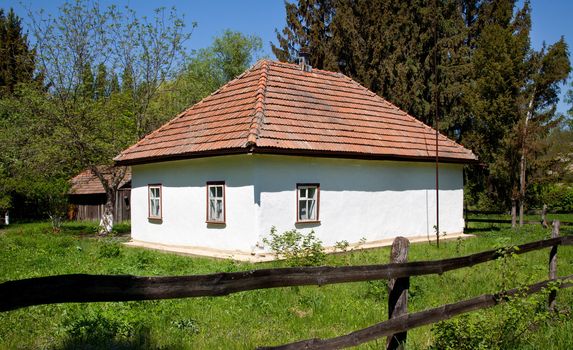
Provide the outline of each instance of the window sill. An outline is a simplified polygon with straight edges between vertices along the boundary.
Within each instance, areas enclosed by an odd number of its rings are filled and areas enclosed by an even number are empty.
[[[304,221],[296,221],[295,224],[319,224],[322,222],[319,220],[308,220]]]
[[[148,217],[149,222],[150,221],[154,221],[158,222],[162,221],[162,217]]]
[[[225,225],[227,223],[224,221],[206,221],[207,224]]]

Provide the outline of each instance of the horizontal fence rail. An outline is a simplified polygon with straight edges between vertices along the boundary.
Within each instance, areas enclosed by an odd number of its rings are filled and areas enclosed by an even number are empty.
[[[559,245],[573,245],[573,236],[564,236],[482,252],[461,257],[432,261],[422,261],[379,265],[306,267],[263,269],[242,272],[222,273],[203,275],[159,277],[142,277],[126,275],[94,275],[80,274],[43,277],[4,282],[0,284],[0,311],[7,311],[34,305],[74,302],[92,302],[150,300],[210,296],[220,296],[243,291],[291,286],[318,285],[386,279],[434,274],[439,274],[449,271],[472,266],[499,258],[509,252],[520,254]]]
[[[363,343],[425,325],[435,323],[468,312],[491,307],[508,300],[508,298],[519,293],[521,295],[525,294],[530,295],[540,291],[551,283],[557,283],[557,287],[562,289],[572,287],[573,274],[559,279],[548,280],[528,286],[525,290],[521,288],[512,289],[507,291],[494,294],[485,294],[474,298],[451,304],[449,304],[415,313],[406,314],[342,336],[326,339],[313,339],[305,340],[279,346],[263,347],[257,349],[261,350],[266,349],[284,350],[307,349],[319,350],[320,349],[340,349],[358,345]]]
[[[491,218],[477,217],[471,217],[474,215],[508,215],[507,212],[491,211],[480,211],[464,210],[464,218],[467,223],[471,222],[475,223],[479,223],[512,224],[512,220],[510,219]],[[547,224],[546,220],[544,215],[542,214],[539,220],[526,220],[522,222],[525,224]],[[561,226],[573,226],[573,221],[560,221]]]

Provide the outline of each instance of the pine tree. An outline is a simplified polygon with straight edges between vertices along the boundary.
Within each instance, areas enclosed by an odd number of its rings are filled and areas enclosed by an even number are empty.
[[[0,8],[0,97],[13,94],[17,84],[30,82],[34,81],[35,57],[34,50],[29,48],[27,36],[22,32],[21,20],[14,12],[11,8],[6,16],[4,10]]]
[[[106,66],[102,63],[100,63],[97,68],[97,71],[95,79],[94,86],[95,98],[98,99],[104,98],[109,96],[109,91],[113,89],[109,85],[113,83],[108,82],[107,70]]]
[[[333,19],[334,11],[334,0],[299,0],[298,4],[290,3],[285,1],[285,6],[287,18],[287,25],[281,32],[275,30],[278,42],[278,45],[271,43],[272,50],[276,57],[281,61],[296,62],[300,48],[310,49],[310,65],[317,68],[322,69],[335,70],[337,66],[336,59],[332,54],[330,50],[331,32],[331,23]]]

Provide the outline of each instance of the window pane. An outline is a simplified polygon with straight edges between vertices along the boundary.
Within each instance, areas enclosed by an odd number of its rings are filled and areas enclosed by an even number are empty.
[[[151,216],[158,217],[159,215],[159,200],[157,199],[151,199]]]
[[[221,200],[217,200],[217,209],[216,218],[218,221],[222,221],[223,219],[223,201]]]
[[[315,198],[316,188],[308,188],[308,197],[306,198],[313,198],[313,199]]]
[[[223,190],[222,186],[218,186],[216,187],[217,189],[217,197],[222,198],[223,194]]]
[[[213,221],[214,219],[215,221],[216,213],[216,205],[215,200],[212,199],[208,202],[210,203],[209,208],[209,220]]]
[[[300,200],[299,203],[299,220],[307,220],[307,205],[306,200]]]
[[[216,196],[216,187],[214,186],[210,186],[209,191],[210,189],[210,198],[212,198]]]
[[[314,200],[308,200],[308,205],[307,203],[308,209],[308,219],[311,220],[315,220],[316,218],[316,214],[315,205],[316,201]]]
[[[302,188],[298,191],[300,191],[300,195],[299,193],[300,198],[306,198],[306,188]]]

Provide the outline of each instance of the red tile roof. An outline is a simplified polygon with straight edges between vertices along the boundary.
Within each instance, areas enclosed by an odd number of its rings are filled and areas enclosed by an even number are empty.
[[[343,74],[314,69],[310,72],[303,71],[298,65],[262,60],[241,75],[121,153],[115,159],[118,164],[135,164],[177,159],[248,152],[327,156],[353,158],[430,160],[435,159],[435,131]],[[462,163],[476,161],[476,157],[470,150],[439,134],[439,156],[442,161]]]
[[[76,195],[97,194],[105,194],[105,191],[101,182],[88,168],[71,179],[71,187],[68,194]],[[131,169],[127,168],[124,178],[121,182],[119,188],[123,187],[131,181]]]

